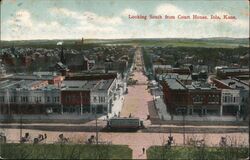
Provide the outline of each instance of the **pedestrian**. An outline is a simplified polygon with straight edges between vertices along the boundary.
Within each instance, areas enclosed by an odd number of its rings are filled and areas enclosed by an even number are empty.
[[[44,137],[46,140],[47,138],[47,134],[45,132]]]
[[[144,147],[142,149],[144,155],[145,151],[145,148]]]

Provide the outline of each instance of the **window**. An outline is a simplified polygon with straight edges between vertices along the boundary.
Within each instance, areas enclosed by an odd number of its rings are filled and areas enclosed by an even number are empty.
[[[208,100],[209,103],[219,103],[220,99],[219,100],[219,95],[209,95]]]
[[[47,97],[47,102],[50,102],[50,97]]]
[[[10,102],[16,102],[16,97],[14,96],[10,96],[9,99]]]
[[[204,99],[204,97],[200,95],[197,95],[193,97],[193,102],[196,103],[202,103]]]
[[[26,96],[21,96],[21,102],[28,102],[28,97]]]
[[[68,96],[66,96],[66,101],[69,102],[70,102],[70,97]]]
[[[97,102],[97,97],[95,95],[93,101],[96,102]]]
[[[228,97],[226,95],[225,97],[225,101],[227,104],[228,100]]]
[[[99,97],[99,103],[101,103],[105,102],[105,97]]]
[[[1,96],[0,98],[0,102],[4,102],[4,96]]]

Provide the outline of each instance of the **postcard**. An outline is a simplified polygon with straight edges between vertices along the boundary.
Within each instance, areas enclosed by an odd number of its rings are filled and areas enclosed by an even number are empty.
[[[249,86],[250,82],[249,61],[249,0],[243,0],[137,0],[1,0],[0,91],[0,159],[249,159]]]

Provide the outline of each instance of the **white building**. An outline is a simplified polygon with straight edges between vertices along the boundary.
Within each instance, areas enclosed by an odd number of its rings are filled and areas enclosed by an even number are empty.
[[[103,80],[99,81],[97,85],[94,86],[94,88],[92,88],[90,93],[91,101],[91,112],[94,113],[102,113],[107,114],[112,112],[113,101],[115,100],[115,94],[117,86],[117,80],[115,79],[112,79],[108,80]]]
[[[238,112],[242,109],[240,109],[241,99],[240,94],[240,90],[232,89],[222,89],[221,106],[221,110],[219,111],[221,111],[220,115],[222,115],[224,113],[228,113],[229,111],[233,112],[232,111],[237,113]]]
[[[0,82],[0,101],[1,113],[5,114],[8,113],[19,113],[21,109],[23,113],[29,113],[27,114],[38,113],[45,113],[48,108],[51,111],[55,110],[53,111],[59,110],[60,102],[60,88],[54,85],[48,85],[48,81],[35,81],[27,80],[15,81],[8,80]]]

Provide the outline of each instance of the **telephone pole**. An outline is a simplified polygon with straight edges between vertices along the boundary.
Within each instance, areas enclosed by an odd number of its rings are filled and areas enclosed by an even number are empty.
[[[96,127],[96,143],[98,146],[98,129],[97,126],[98,128],[97,119],[97,106],[95,106],[95,113]]]
[[[183,145],[185,145],[185,111],[183,109]]]

